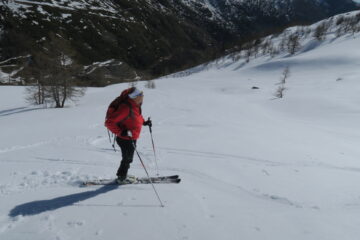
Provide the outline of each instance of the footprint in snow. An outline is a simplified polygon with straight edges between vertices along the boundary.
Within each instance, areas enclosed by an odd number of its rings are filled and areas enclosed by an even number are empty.
[[[75,221],[71,222],[68,222],[67,224],[68,226],[73,228],[78,227],[80,227],[84,225],[84,222],[82,221]]]

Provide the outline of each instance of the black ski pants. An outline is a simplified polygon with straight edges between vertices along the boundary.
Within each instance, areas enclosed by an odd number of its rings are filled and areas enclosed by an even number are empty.
[[[136,140],[127,140],[117,137],[116,140],[117,144],[120,146],[122,154],[122,159],[119,167],[117,172],[117,176],[122,180],[126,178],[129,167],[130,169],[130,164],[131,164],[133,160],[136,143]]]

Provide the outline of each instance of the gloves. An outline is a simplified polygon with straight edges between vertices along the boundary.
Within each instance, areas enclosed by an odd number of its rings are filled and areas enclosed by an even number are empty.
[[[123,130],[121,133],[121,136],[126,137],[132,137],[132,134],[130,130],[125,130],[127,129]]]
[[[152,127],[152,122],[149,118],[147,121],[144,121],[143,125],[146,126]]]

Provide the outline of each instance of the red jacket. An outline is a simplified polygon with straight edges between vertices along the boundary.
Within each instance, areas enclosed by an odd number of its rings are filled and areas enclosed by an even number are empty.
[[[144,118],[141,114],[141,107],[132,100],[128,98],[127,103],[123,103],[119,106],[117,111],[113,112],[105,121],[105,125],[111,132],[115,134],[119,137],[123,139],[129,139],[135,140],[139,138],[142,127],[144,122]],[[125,130],[131,131],[132,137],[122,136],[121,137],[121,133]],[[131,105],[131,110],[129,109]]]

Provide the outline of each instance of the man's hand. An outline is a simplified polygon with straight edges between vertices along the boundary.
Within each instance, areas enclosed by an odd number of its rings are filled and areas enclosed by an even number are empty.
[[[142,124],[145,126],[153,127],[152,126],[152,121],[150,119],[150,118]]]
[[[121,136],[126,137],[132,137],[132,134],[130,130],[124,130],[121,132]]]

